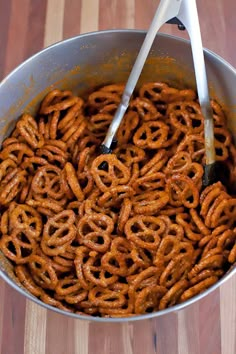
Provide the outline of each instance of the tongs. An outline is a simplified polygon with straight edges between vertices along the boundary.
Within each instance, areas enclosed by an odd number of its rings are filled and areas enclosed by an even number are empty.
[[[192,53],[197,87],[198,97],[204,119],[205,153],[206,159],[206,163],[204,167],[204,171],[203,186],[211,185],[216,180],[215,171],[215,167],[216,163],[215,159],[214,132],[213,115],[210,103],[208,85],[202,43],[197,8],[195,0],[161,0],[145,38],[135,62],[129,77],[122,96],[121,101],[116,111],[113,119],[110,125],[106,136],[101,146],[101,153],[107,154],[112,152],[112,144],[123,117],[128,107],[131,96],[132,95],[156,35],[161,26],[168,22],[176,18],[188,31],[191,43]]]

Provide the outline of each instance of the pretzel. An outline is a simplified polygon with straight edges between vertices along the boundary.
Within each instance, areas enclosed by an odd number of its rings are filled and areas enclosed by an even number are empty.
[[[10,228],[24,231],[26,230],[28,235],[36,240],[39,240],[41,235],[42,229],[43,228],[41,215],[33,208],[25,204],[18,204],[20,205],[15,205],[13,210],[11,210],[10,215]]]
[[[196,94],[193,90],[189,89],[187,89],[179,90],[174,88],[168,87],[167,87],[163,89],[161,95],[163,100],[169,103],[177,101],[193,101],[195,98],[196,100]]]
[[[197,188],[193,181],[187,176],[185,175],[180,174],[176,174],[172,176],[167,180],[167,186],[166,184],[168,194],[169,196],[170,204],[177,207],[183,205],[187,208],[194,208],[198,205],[199,201],[199,193]]]
[[[155,106],[149,99],[145,98],[136,98],[130,102],[130,108],[138,113],[139,117],[144,121],[150,121],[158,119],[162,117],[162,114],[159,112],[158,111]]]
[[[89,129],[95,137],[104,137],[108,129],[113,117],[112,116],[111,114],[107,113],[96,113],[98,114],[94,115],[90,118],[89,125]]]
[[[101,287],[95,287],[89,291],[88,298],[91,302],[93,305],[102,307],[103,308],[119,308],[123,306],[126,302],[127,301],[124,295],[120,292],[115,291],[110,289],[105,289]]]
[[[26,157],[21,165],[22,169],[26,170],[31,176],[35,175],[36,171],[38,168],[38,167],[43,166],[48,164],[48,161],[45,159],[41,157],[34,156],[32,157]]]
[[[190,298],[191,298],[199,294],[204,291],[217,282],[218,278],[217,276],[212,276],[207,278],[193,286],[183,292],[180,298],[180,300],[181,302],[186,301]]]
[[[0,205],[7,205],[18,196],[18,195],[26,183],[26,171],[21,170],[18,168],[13,169],[8,175],[7,174],[2,182],[1,180],[0,187]]]
[[[236,258],[236,243],[233,248],[232,248],[228,257],[228,261],[233,264],[234,262],[235,264]]]
[[[176,304],[179,300],[182,294],[188,286],[188,281],[185,279],[181,279],[172,286],[165,295],[164,295],[160,301],[159,308],[159,310],[163,310]]]
[[[58,141],[51,140],[47,140],[42,148],[37,149],[36,154],[38,156],[44,159],[50,163],[54,165],[54,164],[58,165],[58,164],[62,167],[64,166],[68,158],[68,155],[65,150],[64,147],[58,146],[57,146],[56,142]]]
[[[128,168],[120,161],[117,158],[113,153],[109,155],[101,155],[96,158],[93,162],[91,168],[91,173],[97,186],[101,191],[105,192],[110,189],[119,185],[123,185],[129,182],[130,176],[130,172]],[[99,168],[103,162],[107,164],[107,169],[103,170]]]
[[[64,117],[62,119],[58,120],[58,125],[57,127],[59,131],[64,134],[70,127],[73,122],[75,122],[76,118],[81,115],[82,110],[81,109],[83,105],[84,102],[83,101],[81,98],[77,98],[76,101],[76,103],[70,107],[69,108],[66,113]],[[52,125],[52,122],[51,123]]]
[[[25,265],[17,265],[15,268],[15,272],[17,277],[23,286],[33,295],[37,297],[39,297],[41,296],[43,292],[42,288],[37,285],[36,284],[33,279],[30,273],[26,267]]]
[[[52,216],[56,213],[60,213],[63,209],[63,207],[58,201],[54,200],[48,198],[48,199],[41,198],[37,198],[37,200],[30,199],[26,201],[26,204],[35,208],[39,211],[37,212],[44,210],[43,214],[46,215]]]
[[[129,144],[125,144],[118,147],[114,150],[114,152],[121,162],[125,164],[128,168],[129,167],[134,163],[139,163],[139,162],[144,160],[145,158],[145,151],[133,145]]]
[[[160,149],[154,156],[154,157],[147,162],[141,169],[140,172],[141,176],[143,176],[147,174],[151,174],[157,172],[159,172],[162,168],[167,160],[166,152],[164,149]]]
[[[73,312],[71,308],[65,305],[60,301],[56,300],[55,298],[48,295],[47,293],[43,292],[40,297],[43,302],[49,305],[60,309],[64,311],[71,312]]]
[[[168,132],[168,127],[164,122],[158,121],[149,121],[145,123],[144,123],[138,128],[133,137],[133,141],[136,146],[143,148],[156,149],[161,147],[163,143],[167,140]]]
[[[152,250],[156,250],[160,242],[160,236],[164,231],[165,227],[164,223],[160,218],[151,216],[145,216],[139,215],[141,216],[136,216],[128,220],[125,226],[125,233],[127,238],[136,244],[140,247],[145,248]]]
[[[82,215],[87,214],[91,214],[98,213],[107,215],[112,218],[113,222],[116,222],[117,218],[117,214],[113,212],[110,208],[108,209],[105,208],[98,205],[98,198],[101,194],[100,190],[96,189],[94,189],[93,193],[85,200],[79,212]]]
[[[170,118],[170,121],[174,127],[179,130],[186,134],[196,134],[200,133],[203,129],[203,122],[204,120],[199,106],[196,102],[185,101],[187,102],[178,102],[170,104],[169,105],[167,112]]]
[[[3,235],[0,241],[0,248],[4,255],[11,260],[16,264],[23,264],[27,263],[30,259],[31,255],[35,254],[36,248],[36,242],[27,231],[28,230],[13,229],[11,233],[8,235]]]
[[[89,250],[87,247],[81,246],[77,249],[76,253],[75,262],[74,260],[77,275],[82,287],[86,290],[90,289],[92,285],[100,286],[104,288],[118,281],[118,275],[112,275],[106,272],[101,266],[101,260],[100,256],[97,252]]]
[[[120,186],[114,187],[109,190],[99,197],[98,201],[98,205],[105,208],[109,208],[113,206],[117,206],[116,207],[120,205],[124,199],[129,198],[130,198],[134,195],[134,191],[130,186],[122,185]]]
[[[77,172],[78,177],[83,172],[87,172],[91,166],[92,158],[94,158],[94,152],[96,148],[94,145],[90,147],[85,147],[83,150],[78,153],[77,162],[78,160],[78,174]]]
[[[131,213],[132,207],[132,203],[130,199],[128,198],[124,198],[124,200],[120,210],[119,216],[117,222],[117,228],[118,232],[123,233],[125,225],[128,220]]]
[[[60,185],[61,171],[59,168],[50,164],[47,164],[37,169],[37,171],[32,181],[32,188],[33,194],[38,195],[43,199],[45,195],[49,198],[56,200],[60,200],[64,196],[64,192]]]
[[[165,288],[169,288],[171,287],[177,282],[183,278],[187,278],[186,277],[188,273],[191,268],[191,254],[187,254],[183,253],[184,254],[180,254],[170,261],[165,269],[161,275],[160,280],[160,285],[167,287]]]
[[[199,263],[195,265],[189,273],[188,275],[189,279],[193,278],[194,277],[203,270],[208,269],[217,269],[221,268],[225,261],[223,255],[219,254],[217,254],[210,257],[207,257],[201,260],[200,261]]]
[[[101,91],[103,91],[118,94],[116,95],[122,96],[125,86],[124,84],[111,84],[100,88]]]
[[[189,152],[185,151],[179,151],[171,158],[169,160],[166,167],[165,172],[168,176],[169,174],[172,175],[178,173],[185,173],[186,169],[187,171],[190,169],[192,162]]]
[[[41,105],[39,113],[42,114],[46,115],[51,113],[55,111],[58,111],[65,110],[76,104],[79,100],[79,98],[72,95],[71,91],[66,91],[62,92],[58,90],[53,90],[55,91],[50,92],[44,99]],[[57,98],[59,99],[54,99]]]
[[[75,217],[73,211],[69,210],[64,210],[58,214],[48,219],[47,223],[45,225],[43,230],[43,234],[41,242],[41,247],[43,251],[46,255],[53,256],[59,255],[64,253],[66,249],[72,242],[75,238],[76,234],[76,229],[74,225]]]
[[[179,225],[183,226],[185,233],[186,237],[191,240],[194,241],[199,241],[202,239],[202,235],[209,235],[211,231],[207,228],[198,215],[195,209],[190,209],[190,215],[186,213],[181,213],[176,216],[176,220]],[[194,216],[191,218],[192,214]]]
[[[128,254],[121,252],[116,248],[114,248],[114,242],[113,244],[113,249],[111,249],[111,251],[104,254],[101,260],[101,264],[104,269],[111,274],[117,275],[120,276],[125,276],[129,273],[127,263],[127,259],[129,259],[129,254]]]
[[[101,214],[93,214],[89,215],[85,215],[79,220],[78,227],[78,233],[80,242],[89,248],[95,251],[105,253],[108,249],[110,245],[110,235],[113,230],[114,226],[112,219],[109,216]]]
[[[117,139],[120,145],[121,144],[127,144],[130,139],[132,138],[134,130],[136,129],[139,123],[139,118],[137,113],[133,111],[128,111],[124,116],[122,121],[118,129],[117,134]]]
[[[135,213],[145,215],[154,215],[160,210],[165,207],[169,200],[169,196],[168,195],[165,191],[161,191],[155,190],[156,191],[147,192],[143,192],[145,193],[133,197],[133,206]]]
[[[149,99],[151,99],[151,101],[155,103],[158,102],[162,101],[162,91],[168,88],[168,85],[164,83],[154,82],[149,82],[151,83],[147,83],[143,84],[139,91],[139,96],[141,97],[145,97]]]
[[[71,163],[67,162],[65,166],[66,177],[69,185],[73,193],[76,197],[78,201],[80,201],[84,200],[84,194],[82,190],[77,177],[73,166]]]
[[[78,279],[71,277],[73,276],[69,276],[67,277],[59,280],[55,288],[56,294],[60,295],[67,303],[72,304],[77,304],[86,299],[88,294],[88,292],[82,288],[78,280]]]
[[[196,275],[195,277],[191,278],[189,282],[192,286],[197,284],[213,276],[219,277],[218,278],[224,274],[223,270],[219,269],[218,270],[206,269]]]
[[[202,187],[203,167],[205,155],[203,118],[196,94],[192,89],[179,89],[166,83],[152,82],[143,84],[138,92],[134,93],[128,109],[116,134],[118,142],[113,154],[99,155],[99,147],[120,102],[124,88],[123,84],[110,84],[91,92],[86,100],[76,96],[70,91],[52,90],[44,98],[36,115],[23,113],[11,135],[3,142],[0,154],[0,250],[12,262],[13,270],[20,283],[32,294],[51,306],[82,315],[119,318],[159,311],[187,300],[210,287],[232,268],[236,258],[236,231],[234,223],[236,215],[236,200],[234,193],[236,182],[236,149],[226,123],[226,116],[217,101],[211,101],[213,111],[216,157],[230,168],[228,189],[219,182],[206,188]]]
[[[205,154],[204,139],[202,135],[192,134],[187,134],[182,140],[178,146],[177,148],[177,152],[182,151],[188,151],[192,160],[192,161],[197,162],[203,163],[204,162]]]
[[[138,268],[140,267],[144,269],[150,267],[153,263],[154,265],[155,251],[144,249],[136,245],[134,245],[131,251],[131,254],[130,254],[134,263]],[[130,273],[132,273],[131,271]]]
[[[133,182],[132,186],[136,192],[145,192],[149,191],[163,190],[165,186],[165,174],[161,172],[155,172],[152,174],[150,173],[138,178]]]
[[[81,115],[77,117],[73,123],[73,125],[68,127],[65,131],[63,136],[62,137],[62,141],[66,142],[67,146],[70,148],[72,147],[74,143],[76,143],[79,138],[83,133],[87,126],[87,124],[84,118],[85,117]]]
[[[159,246],[155,257],[154,263],[157,267],[161,262],[162,265],[163,261],[165,265],[169,265],[168,264],[170,260],[175,258],[178,254],[184,250],[185,250],[185,254],[188,254],[190,258],[191,256],[192,258],[193,250],[194,252],[193,247],[190,243],[184,242],[179,242],[179,240],[175,237],[177,236],[173,236],[167,235],[169,236],[164,237],[161,242]]]
[[[30,147],[26,144],[21,142],[17,142],[7,145],[0,153],[0,159],[4,160],[8,158],[10,158],[14,161],[15,161],[18,166],[22,161],[25,156],[29,157],[32,157],[34,154]]]
[[[26,114],[23,114],[19,121],[18,121],[16,126],[19,132],[19,133],[30,146],[34,149],[42,147],[44,145],[44,141],[43,137],[39,132],[37,123],[34,118],[30,115],[25,113]]]
[[[28,263],[32,277],[34,280],[36,284],[37,284],[42,288],[47,289],[54,290],[57,284],[58,280],[56,273],[51,264],[49,263],[43,258],[37,255],[32,255],[30,258]]]
[[[118,93],[114,93],[107,91],[103,90],[99,90],[90,94],[88,98],[88,105],[92,107],[94,111],[95,110],[97,111],[99,110],[110,104],[119,104],[120,100],[120,95],[116,94]]]

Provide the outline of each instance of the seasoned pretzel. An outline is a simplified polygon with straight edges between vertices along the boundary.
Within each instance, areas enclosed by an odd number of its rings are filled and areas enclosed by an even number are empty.
[[[94,285],[103,287],[104,288],[114,283],[118,280],[118,275],[112,275],[105,271],[101,265],[101,260],[100,256],[97,252],[89,250],[87,247],[81,246],[77,249],[76,253],[75,262],[74,260],[77,275],[82,287],[87,290],[94,286]]]
[[[188,286],[188,281],[185,279],[181,279],[172,286],[165,295],[164,295],[160,301],[159,308],[159,310],[163,310],[176,304],[179,300],[182,294]]]
[[[91,168],[91,173],[94,179],[97,186],[101,191],[105,192],[114,187],[128,183],[130,176],[130,172],[128,168],[120,161],[117,158],[113,153],[109,155],[102,155],[97,157],[93,162]],[[100,169],[102,162],[108,164],[106,170]]]
[[[12,229],[16,229],[24,231],[26,230],[28,235],[36,240],[39,240],[41,235],[42,229],[43,228],[41,215],[33,208],[25,204],[16,204],[10,213],[10,228]]]
[[[183,205],[187,208],[194,208],[198,205],[199,201],[199,193],[197,188],[193,181],[187,176],[185,175],[180,174],[176,174],[172,176],[167,180],[167,191],[169,196],[170,204],[177,207]]]
[[[154,156],[154,157],[147,162],[141,169],[140,172],[141,176],[142,176],[154,173],[160,171],[166,162],[168,158],[166,155],[166,151],[164,149],[160,149]]]
[[[7,205],[17,197],[26,183],[26,171],[24,171],[18,168],[15,168],[15,169],[5,176],[4,180],[1,181],[0,186],[0,205]]]
[[[53,256],[59,255],[64,253],[66,249],[72,242],[75,238],[76,234],[76,229],[74,225],[75,220],[75,216],[73,210],[64,210],[58,214],[48,219],[47,223],[45,225],[43,230],[43,234],[41,242],[41,247],[43,251],[46,255]]]
[[[37,114],[33,116],[24,112],[11,135],[3,142],[0,154],[0,249],[13,264],[13,269],[22,286],[45,303],[63,310],[85,315],[109,317],[125,317],[162,310],[193,297],[211,286],[233,267],[236,257],[236,231],[235,227],[236,209],[236,199],[233,193],[236,183],[236,151],[231,134],[227,128],[224,112],[216,101],[210,101],[213,109],[216,157],[230,168],[228,189],[219,182],[203,189],[202,182],[205,153],[203,118],[196,93],[190,89],[178,89],[165,83],[153,82],[143,84],[138,92],[133,95],[130,105],[116,134],[118,144],[113,154],[99,155],[99,147],[118,106],[124,89],[124,84],[110,84],[90,93],[87,99],[78,98],[69,91],[53,90],[46,95]]]
[[[140,247],[145,248],[152,250],[156,249],[160,243],[160,237],[163,233],[165,229],[165,225],[161,218],[150,216],[145,216],[139,215],[141,216],[136,216],[128,220],[125,226],[125,233],[128,239],[135,243]]]
[[[92,107],[94,111],[95,110],[97,111],[99,110],[110,104],[119,104],[120,100],[120,95],[116,93],[111,92],[104,90],[99,90],[90,94],[88,98],[88,105]]]
[[[168,132],[168,127],[164,122],[158,121],[149,121],[145,123],[144,122],[136,132],[133,137],[133,141],[136,146],[143,148],[156,149],[161,147],[163,143],[167,140]]]
[[[121,144],[127,144],[130,139],[132,138],[134,130],[136,129],[139,123],[139,118],[137,113],[133,111],[130,111],[125,114],[123,119],[121,123],[117,132],[117,139],[120,145]]]
[[[163,190],[165,186],[165,174],[161,172],[155,172],[152,174],[150,173],[136,179],[134,181],[132,185],[132,186],[136,192],[147,192],[159,190]]]
[[[3,160],[10,158],[14,161],[15,161],[18,166],[22,161],[25,156],[29,157],[32,157],[34,154],[30,147],[27,144],[19,142],[14,143],[13,141],[13,143],[6,146],[0,153],[0,159]]]
[[[124,199],[129,198],[131,198],[134,194],[135,193],[133,189],[129,186],[123,185],[115,187],[114,187],[109,190],[99,197],[98,201],[98,205],[102,207],[107,208],[114,206],[116,207],[120,205]]]
[[[58,280],[55,290],[57,294],[63,298],[67,303],[72,304],[77,304],[86,299],[88,294],[88,292],[82,288],[79,281],[75,278],[71,276],[66,277],[66,278]]]
[[[144,160],[145,158],[145,151],[131,144],[126,144],[118,147],[114,150],[114,152],[121,162],[125,164],[128,168],[129,167],[134,163],[139,163],[139,162]]]
[[[178,102],[170,104],[169,105],[167,112],[170,118],[170,121],[173,125],[174,126],[181,131],[186,134],[197,134],[203,131],[203,122],[204,120],[199,106],[196,102],[185,101],[187,102]]]
[[[26,114],[23,114],[19,121],[18,121],[16,126],[20,134],[25,140],[33,149],[40,148],[44,145],[44,141],[43,137],[39,132],[37,123],[34,118],[30,115],[25,113]]]
[[[169,198],[168,194],[164,191],[155,190],[150,192],[145,192],[142,194],[135,196],[132,200],[135,213],[143,215],[154,215],[159,211],[166,206],[169,200]]]
[[[155,106],[149,99],[145,98],[136,98],[130,102],[130,108],[138,113],[140,118],[144,121],[150,121],[158,119],[162,117],[162,114],[159,112],[158,111]]]
[[[5,256],[17,264],[23,264],[27,263],[30,259],[31,255],[33,255],[36,251],[36,242],[32,236],[25,230],[15,229],[8,235],[3,235],[0,241],[0,248],[2,252],[3,252]]]
[[[67,162],[65,166],[66,177],[69,185],[72,191],[76,197],[78,201],[83,201],[84,199],[84,194],[81,188],[80,184],[73,166],[71,163]]]
[[[124,198],[123,204],[122,204],[119,215],[117,223],[117,228],[118,232],[123,233],[124,229],[125,226],[128,220],[131,213],[132,207],[132,203],[130,199],[128,198]]]
[[[212,276],[205,279],[193,286],[183,292],[180,298],[180,300],[181,302],[186,301],[190,298],[191,298],[199,294],[204,291],[217,282],[218,278],[217,276]]]
[[[91,249],[95,251],[105,253],[108,249],[110,245],[111,240],[110,239],[110,235],[114,228],[114,224],[112,220],[109,216],[101,214],[93,214],[89,215],[86,215],[81,218],[78,223],[78,233],[79,241],[86,246]]]
[[[58,146],[57,141],[53,140],[47,140],[42,148],[37,149],[36,154],[38,156],[51,163],[52,164],[58,164],[62,167],[64,166],[68,158],[68,154],[66,151],[66,144],[64,147],[64,144],[60,144],[60,146]]]
[[[79,100],[79,98],[72,95],[71,91],[66,91],[62,92],[58,90],[54,90],[54,91],[48,93],[48,94],[43,101],[40,108],[40,114],[42,114],[46,115],[51,113],[55,111],[58,111],[65,110],[76,104]]]
[[[18,265],[15,267],[15,271],[16,275],[23,286],[32,294],[37,297],[40,297],[43,293],[43,292],[42,288],[37,285],[34,281],[30,273],[26,267],[25,265]]]
[[[191,261],[192,261],[191,257],[191,253],[187,254],[183,253],[184,254],[180,254],[170,261],[165,269],[161,275],[160,280],[160,285],[167,287],[165,288],[169,288],[171,287],[177,282],[183,278],[187,278],[186,277],[188,273],[191,268]]]
[[[34,279],[35,283],[39,285],[41,288],[54,290],[57,284],[58,280],[56,273],[51,264],[49,263],[43,258],[37,255],[32,255],[28,263],[31,273],[33,279]]]

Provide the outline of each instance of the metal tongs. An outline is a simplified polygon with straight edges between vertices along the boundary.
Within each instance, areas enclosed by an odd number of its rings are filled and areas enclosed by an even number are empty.
[[[137,57],[131,72],[124,90],[121,101],[116,111],[105,138],[101,146],[101,153],[107,154],[112,152],[111,146],[124,115],[128,107],[131,96],[132,95],[156,35],[161,26],[168,22],[176,18],[183,26],[187,29],[190,38],[193,58],[197,89],[199,101],[204,119],[204,126],[205,146],[206,164],[204,167],[204,172],[203,185],[206,186],[215,182],[215,165],[214,130],[213,115],[210,103],[207,78],[201,36],[197,9],[196,0],[161,0]]]

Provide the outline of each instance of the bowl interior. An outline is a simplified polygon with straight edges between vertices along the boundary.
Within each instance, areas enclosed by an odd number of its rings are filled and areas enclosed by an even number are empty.
[[[18,117],[25,111],[33,113],[37,110],[38,104],[48,91],[54,88],[73,90],[76,94],[86,95],[97,87],[105,84],[122,82],[126,81],[144,38],[146,32],[138,31],[124,31],[106,31],[83,35],[59,43],[44,50],[26,61],[5,78],[0,85],[0,143],[11,131]],[[190,42],[166,35],[159,34],[155,40],[148,59],[146,63],[138,84],[150,81],[163,81],[177,87],[185,88],[195,88],[195,80]],[[236,139],[236,96],[233,88],[236,87],[236,71],[230,65],[210,51],[205,51],[205,57],[211,97],[216,98],[220,102],[227,114],[230,128]],[[26,292],[20,285],[14,275],[11,265],[0,252],[0,262],[1,274],[7,282],[28,297],[41,304],[43,303]],[[217,287],[231,275],[230,272],[208,291],[185,303],[157,313],[136,317],[131,320],[153,317],[177,310],[199,299]],[[98,319],[102,321],[119,321],[119,319]],[[54,310],[65,314],[65,312],[54,308]],[[75,315],[75,317],[83,318],[83,316]]]

